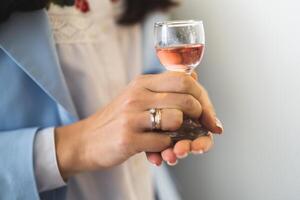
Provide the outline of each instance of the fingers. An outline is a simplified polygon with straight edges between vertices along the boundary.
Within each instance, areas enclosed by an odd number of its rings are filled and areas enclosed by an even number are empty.
[[[201,123],[202,124],[210,131],[214,133],[219,133],[219,134],[223,132],[223,128],[222,124],[218,118],[216,116],[216,112],[215,114],[214,108],[208,95],[208,94],[204,88],[199,84],[200,89],[201,87],[202,94],[201,92],[201,97],[198,99],[201,104],[202,108]]]
[[[212,132],[217,133],[223,133],[223,128],[219,120],[216,119],[216,115],[212,104],[207,92],[195,79],[197,79],[196,73],[194,73],[190,76],[179,72],[171,72],[167,73],[164,73],[160,75],[156,76],[152,75],[153,76],[145,80],[146,85],[144,86],[153,92],[160,93],[164,93],[165,97],[172,96],[168,93],[179,93],[193,96],[194,98],[192,101],[190,97],[185,96],[180,100],[184,99],[192,104],[189,106],[184,106],[182,103],[178,105],[183,106],[177,109],[183,108],[187,110],[183,110],[184,113],[188,112],[190,117],[195,117],[195,113],[191,113],[190,110],[195,110],[193,109],[200,106],[193,106],[197,104],[192,103],[195,98],[198,101],[202,107],[203,112],[200,120],[206,128]],[[156,94],[156,96],[164,96],[161,94]],[[172,99],[175,100],[175,96],[173,96]],[[198,113],[199,115],[199,110],[196,110]]]
[[[135,144],[135,148],[137,152],[160,152],[168,148],[171,144],[171,138],[167,135],[162,133],[152,132],[144,132],[140,133],[136,133],[134,139],[136,141],[131,144]]]
[[[198,75],[194,70],[191,75],[197,82],[198,79]]]
[[[159,153],[155,153],[147,152],[146,155],[149,162],[157,166],[160,166],[161,165],[163,160],[161,154]]]
[[[211,133],[210,134],[206,136],[202,136],[193,141],[192,141],[191,145],[191,149],[193,153],[198,154],[202,154],[208,151],[212,148],[213,144],[213,137]]]
[[[178,161],[177,160],[176,154],[174,153],[173,148],[172,149],[171,147],[161,152],[161,155],[164,161],[165,161],[169,164],[168,165],[172,166],[176,165]]]
[[[157,165],[155,166],[160,166],[163,160],[168,163],[168,165],[172,166],[176,165],[178,161],[177,158],[182,159],[186,157],[187,157],[191,150],[194,154],[202,154],[209,151],[212,148],[213,144],[213,137],[211,133],[207,136],[204,136],[200,137],[193,141],[189,140],[182,140],[176,143],[174,147],[170,147],[164,150],[160,153],[146,153],[148,159],[151,163]]]
[[[216,117],[215,111],[207,92],[197,81],[197,77],[196,73],[192,73],[192,76],[179,72],[167,72],[157,75],[152,75],[144,76],[142,81],[141,81],[140,85],[150,91],[152,91],[152,96],[154,93],[157,98],[153,102],[152,107],[158,104],[162,104],[161,106],[167,107],[171,105],[176,106],[171,108],[176,108],[181,110],[189,116],[195,118],[197,113],[200,118],[199,111],[200,106],[202,106],[201,110],[203,111],[201,118],[201,123],[210,131],[214,133],[222,133],[223,129],[222,125]],[[173,93],[185,94],[181,98]],[[194,103],[195,99],[201,104]],[[168,101],[169,97],[171,98],[172,102]],[[167,100],[164,102],[160,102],[164,100],[163,99]],[[189,96],[195,97],[193,99]],[[158,93],[164,93],[162,94],[156,94]]]
[[[168,108],[181,110],[184,114],[188,116],[196,119],[200,117],[202,112],[202,108],[200,103],[196,98],[191,95],[175,93],[151,93],[153,94],[148,94],[153,98],[149,98],[152,99],[148,102],[147,106],[149,106],[150,107],[145,109],[154,108]]]
[[[192,141],[188,140],[184,140],[177,142],[173,148],[171,148],[171,147],[161,152],[161,156],[160,153],[147,153],[147,157],[150,162],[158,166],[161,164],[162,160],[162,159],[168,163],[169,165],[173,166],[177,164],[177,158],[182,159],[186,157],[187,157],[191,150],[191,145]]]
[[[162,119],[161,120],[161,129],[164,131],[175,131],[180,128],[183,122],[183,112],[177,109],[162,109],[161,112]],[[151,120],[150,117],[151,117],[149,111],[145,111],[141,113],[140,116],[135,116],[139,118],[139,120],[138,118],[139,123],[135,123],[139,128],[141,130],[151,130],[152,126]]]
[[[196,81],[193,77],[187,74],[180,72],[167,72],[157,75],[148,75],[144,77],[143,81],[141,81],[142,86],[147,89],[153,92],[162,93],[179,93],[190,94],[194,96],[199,96],[201,91],[195,91],[194,88],[195,90],[194,84],[195,86]]]
[[[191,151],[191,145],[192,141],[190,140],[180,140],[182,141],[178,141],[175,145],[173,149],[173,150],[177,157],[178,158],[182,159],[183,158],[187,157],[189,152]]]

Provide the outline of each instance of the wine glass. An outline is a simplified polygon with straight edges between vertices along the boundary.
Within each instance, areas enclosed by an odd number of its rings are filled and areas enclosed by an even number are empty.
[[[162,65],[168,70],[172,71],[176,71],[186,73],[190,75],[193,71],[200,63],[203,57],[205,46],[205,36],[204,29],[202,21],[188,20],[180,20],[176,21],[156,22],[154,26],[154,33],[156,53]],[[175,132],[169,133],[173,140],[177,141],[184,139],[189,139],[193,140],[203,135],[207,135],[208,131],[200,124],[199,120],[194,120],[185,116],[184,118],[183,124],[180,129]]]

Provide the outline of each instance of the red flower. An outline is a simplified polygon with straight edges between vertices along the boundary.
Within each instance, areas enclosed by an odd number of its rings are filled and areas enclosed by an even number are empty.
[[[75,4],[76,8],[80,10],[81,12],[85,13],[89,11],[90,9],[89,4],[87,0],[75,0]]]

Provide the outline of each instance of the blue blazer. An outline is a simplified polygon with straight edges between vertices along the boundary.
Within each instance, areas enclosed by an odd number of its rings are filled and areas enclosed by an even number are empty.
[[[43,10],[27,13],[16,13],[6,22],[0,25],[0,200],[25,200],[46,199],[64,199],[65,188],[38,194],[35,178],[33,160],[33,147],[35,136],[38,130],[46,127],[55,126],[71,123],[77,120],[77,115],[59,64],[49,23],[46,12]]]

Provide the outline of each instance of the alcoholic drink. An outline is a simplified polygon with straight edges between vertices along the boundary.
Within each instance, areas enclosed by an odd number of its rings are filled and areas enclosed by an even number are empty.
[[[167,47],[156,47],[156,52],[161,64],[171,71],[190,72],[200,63],[204,53],[204,45],[202,44],[186,44],[182,45],[179,45]]]

